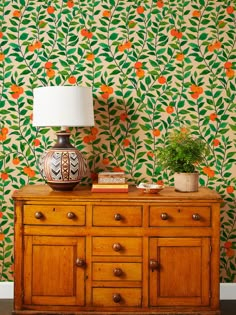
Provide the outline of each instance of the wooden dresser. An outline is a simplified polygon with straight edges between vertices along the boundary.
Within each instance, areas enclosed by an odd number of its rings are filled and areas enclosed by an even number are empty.
[[[219,307],[219,229],[220,197],[217,193],[206,188],[200,188],[198,193],[178,193],[171,187],[166,188],[158,194],[145,194],[130,186],[130,193],[91,193],[90,188],[80,187],[71,192],[54,192],[46,185],[31,185],[14,192],[15,214],[15,263],[14,314],[105,314],[169,314],[184,314],[207,315],[220,314]]]

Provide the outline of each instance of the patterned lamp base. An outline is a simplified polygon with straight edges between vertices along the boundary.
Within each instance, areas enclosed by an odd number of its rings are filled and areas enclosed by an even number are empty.
[[[72,190],[80,181],[84,177],[86,173],[87,166],[84,158],[80,151],[75,148],[71,145],[69,140],[70,134],[64,131],[57,133],[57,143],[50,149],[43,154],[40,160],[39,165],[40,171],[45,180],[48,184],[53,190],[66,191]]]

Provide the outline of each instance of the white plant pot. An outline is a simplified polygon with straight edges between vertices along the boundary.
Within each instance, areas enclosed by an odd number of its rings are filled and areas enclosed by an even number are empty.
[[[194,192],[198,191],[199,177],[199,173],[197,172],[193,172],[195,173],[175,173],[174,176],[175,189],[176,191],[185,192]]]

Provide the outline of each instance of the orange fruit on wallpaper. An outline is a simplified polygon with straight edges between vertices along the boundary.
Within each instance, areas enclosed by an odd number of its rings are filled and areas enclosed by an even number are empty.
[[[42,42],[38,40],[39,41],[36,41],[34,45],[36,49],[38,49],[42,48]]]
[[[104,84],[100,86],[100,90],[103,92],[108,92],[108,86]]]
[[[159,0],[159,2],[158,0],[156,4],[158,8],[162,8],[164,6],[164,2],[161,0]]]
[[[5,56],[1,51],[0,56],[0,61],[3,61],[5,58]]]
[[[212,113],[212,115],[211,113],[209,117],[211,121],[215,121],[217,117],[217,114],[216,113]]]
[[[70,0],[67,2],[67,6],[70,8],[72,8],[74,5],[74,1]]]
[[[234,251],[231,247],[230,249],[227,249],[226,252],[226,256],[229,257],[233,257],[234,255]]]
[[[88,30],[84,28],[84,29],[81,30],[81,35],[85,37],[87,36],[88,32]]]
[[[110,162],[109,158],[104,158],[102,161],[103,165],[108,165]]]
[[[228,249],[232,247],[232,242],[230,241],[228,241],[224,243],[224,247]]]
[[[3,241],[5,237],[5,234],[1,233],[0,234],[0,241]]]
[[[7,127],[3,127],[1,131],[3,135],[9,134],[8,133],[9,131]]]
[[[19,158],[14,158],[12,161],[12,162],[14,165],[18,165],[20,162]]]
[[[140,78],[144,77],[145,73],[146,72],[142,69],[140,68],[136,70],[136,74],[138,78]]]
[[[90,140],[89,136],[84,136],[83,141],[86,145],[88,142],[89,144]]]
[[[45,63],[45,68],[48,69],[52,68],[53,64],[53,63],[48,61],[48,62]]]
[[[126,138],[126,139],[123,140],[123,143],[124,147],[128,147],[130,144],[130,140]]]
[[[165,84],[166,82],[166,78],[164,76],[160,76],[158,79],[158,82],[161,84]]]
[[[52,69],[47,69],[46,74],[49,78],[53,78],[55,75],[55,71]]]
[[[87,60],[89,61],[93,61],[95,57],[95,56],[93,53],[89,53],[86,57]]]
[[[201,12],[199,10],[195,10],[192,12],[192,16],[195,17],[200,17],[201,16]]]
[[[75,84],[76,83],[76,79],[75,76],[71,76],[68,78],[68,82],[71,84]]]
[[[130,49],[132,47],[132,43],[129,41],[127,41],[124,43],[125,49]]]
[[[147,157],[148,156],[152,158],[154,157],[154,153],[152,151],[148,151],[147,153]]]
[[[126,120],[128,116],[126,112],[125,112],[121,114],[120,115],[120,119],[121,121],[125,121]]]
[[[176,38],[181,39],[183,35],[182,32],[178,32],[177,30],[176,36],[175,34]]]
[[[178,32],[176,29],[172,29],[170,32],[171,35],[175,37]]]
[[[226,8],[226,12],[229,14],[232,14],[234,11],[234,7],[233,6],[229,6]]]
[[[172,114],[174,111],[174,107],[169,105],[169,106],[166,107],[166,111],[168,114]]]
[[[159,129],[153,129],[152,133],[154,135],[152,136],[158,137],[156,136],[160,136],[161,132]]]
[[[13,16],[19,18],[21,16],[21,12],[19,10],[15,10],[14,12],[13,10]]]
[[[116,172],[123,172],[123,171],[120,167],[116,166],[114,168],[113,166],[113,171]]]
[[[135,70],[136,69],[138,69],[142,68],[142,64],[143,66],[142,62],[136,62],[134,65]]]
[[[181,61],[183,61],[184,58],[184,54],[182,53],[180,53],[176,55],[176,60]]]
[[[213,52],[215,48],[213,44],[209,44],[211,45],[208,45],[208,50],[209,52]]]
[[[220,49],[222,45],[220,41],[216,41],[214,45],[214,47],[217,51],[218,50]]]
[[[3,36],[3,32],[0,31],[0,40]]]
[[[111,11],[107,10],[104,10],[103,13],[103,17],[108,17],[108,19],[111,15]]]
[[[28,51],[30,52],[34,52],[35,48],[36,48],[34,44],[32,44],[28,46]]]
[[[213,139],[213,146],[215,146],[215,147],[220,145],[220,143],[219,139]]]
[[[93,135],[97,135],[98,133],[98,128],[94,127],[92,127],[91,130],[91,134]]]
[[[5,172],[1,173],[1,179],[3,180],[7,180],[9,177],[10,176],[6,173]]]
[[[4,217],[3,216],[3,212],[0,211],[0,218]]]
[[[232,66],[232,62],[227,61],[227,62],[224,63],[224,68],[227,69],[231,68]]]
[[[52,6],[48,6],[47,9],[48,14],[53,14],[55,12],[55,8]]]
[[[34,143],[35,148],[36,147],[40,145],[40,140],[38,139],[34,139],[33,141]]]
[[[139,14],[143,14],[145,10],[143,6],[138,6],[137,9],[137,13]]]
[[[227,186],[226,190],[228,194],[229,193],[233,193],[234,191],[234,187],[232,186]]]
[[[118,45],[118,51],[123,52],[126,48],[123,44],[119,44],[121,45]]]
[[[234,77],[235,73],[233,69],[231,68],[227,69],[226,70],[226,75],[229,79],[230,78]]]
[[[113,87],[109,86],[108,85],[107,93],[112,94],[114,92]]]
[[[16,92],[12,94],[12,98],[14,99],[18,99],[20,96],[20,94]]]
[[[109,97],[109,93],[106,92],[102,94],[102,98],[104,99],[108,99]]]
[[[159,185],[164,185],[164,181],[162,180],[158,180],[157,183]]]

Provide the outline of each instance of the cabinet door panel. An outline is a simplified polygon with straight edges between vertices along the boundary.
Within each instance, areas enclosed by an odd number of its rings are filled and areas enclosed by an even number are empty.
[[[24,301],[25,304],[35,304],[58,305],[62,303],[66,305],[84,305],[84,267],[76,267],[76,258],[85,258],[85,249],[84,238],[66,237],[32,236],[25,236],[25,258],[24,281],[24,292],[25,290]]]
[[[170,238],[162,239],[154,238],[150,240],[150,260],[156,261],[158,265],[156,270],[150,268],[150,303],[152,306],[171,305],[209,305],[209,283],[210,243],[209,238]]]

